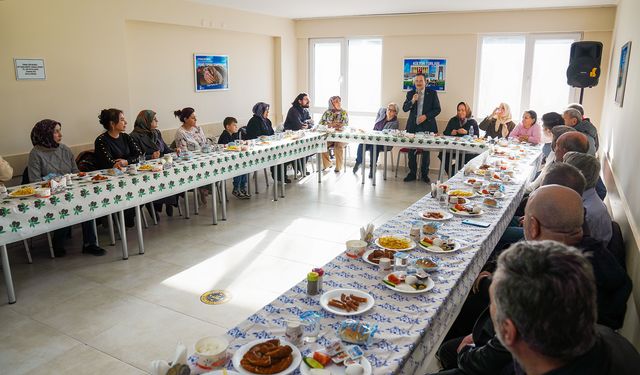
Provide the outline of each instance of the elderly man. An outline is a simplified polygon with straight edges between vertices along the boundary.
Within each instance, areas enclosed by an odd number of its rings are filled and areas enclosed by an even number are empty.
[[[596,184],[598,180],[600,169],[600,163],[598,159],[591,155],[575,152],[569,152],[564,155],[563,160],[566,163],[574,166],[582,173],[585,178],[586,182],[585,190],[582,194],[583,205],[586,210],[586,221],[591,237],[608,245],[612,236],[612,220],[605,205],[596,192]]]
[[[631,291],[631,282],[625,271],[615,258],[604,246],[602,242],[584,234],[583,230],[584,212],[582,199],[579,193],[565,186],[555,185],[546,185],[535,191],[529,199],[525,210],[524,223],[524,234],[526,240],[554,240],[569,246],[574,246],[580,249],[588,258],[592,264],[597,284],[598,306],[598,323],[617,329],[621,328],[626,310],[626,302]]]
[[[552,157],[547,158],[547,161],[542,169],[536,178],[526,187],[525,192],[527,194],[531,194],[531,192],[540,187],[542,180],[547,172],[547,170],[556,160],[555,156],[555,152],[558,146],[558,139],[566,133],[577,132],[574,128],[567,126],[559,125],[550,130],[553,137],[551,143]],[[519,209],[518,214],[521,214],[521,209]],[[563,156],[566,151],[563,151],[562,154]],[[562,159],[558,160],[562,162]]]
[[[596,285],[593,272],[588,260],[576,250],[554,241],[517,243],[499,257],[498,264],[490,289],[490,311],[497,337],[514,357],[525,374],[532,375],[552,374],[557,375],[573,374],[580,375],[635,375],[640,367],[640,355],[628,341],[609,328],[596,324]]]
[[[406,131],[409,133],[430,132],[437,133],[438,130],[435,118],[441,111],[440,105],[436,91],[426,87],[426,80],[424,74],[419,73],[414,78],[415,89],[407,92],[406,99],[403,105],[403,112],[410,112],[407,121]],[[417,180],[416,148],[408,151],[408,161],[410,172],[404,179],[405,182]],[[428,172],[430,161],[430,153],[423,150],[421,164],[421,177],[424,182],[430,183]]]
[[[570,108],[565,110],[563,114],[563,118],[566,126],[572,127],[576,130],[584,134],[588,137],[588,153],[594,156],[599,146],[598,141],[598,137],[597,130],[594,125],[587,120],[583,120],[582,114],[578,109]]]
[[[579,111],[581,115],[581,120],[576,126],[576,130],[580,131],[590,136],[593,136],[594,140],[594,145],[596,152],[599,148],[599,142],[597,130],[595,126],[588,117],[585,116],[584,108],[581,104],[577,103],[573,103],[568,105],[567,109],[575,109]]]
[[[570,132],[563,134],[557,139],[556,146],[554,152],[556,161],[562,161],[565,154],[572,151],[582,153],[587,153],[589,148],[588,137],[582,133],[578,132]]]

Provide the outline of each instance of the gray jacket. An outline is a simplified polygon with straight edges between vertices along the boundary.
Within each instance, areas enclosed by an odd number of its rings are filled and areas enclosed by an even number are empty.
[[[42,181],[43,177],[51,173],[62,175],[70,173],[76,173],[79,171],[77,167],[73,153],[68,146],[61,144],[56,148],[47,148],[40,146],[35,146],[31,151],[29,155],[28,166],[29,181],[32,182]]]

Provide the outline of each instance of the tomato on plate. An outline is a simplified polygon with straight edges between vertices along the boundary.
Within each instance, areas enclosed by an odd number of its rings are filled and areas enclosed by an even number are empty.
[[[388,280],[397,285],[401,283],[401,279],[397,277],[397,276],[393,274],[389,274],[387,278]]]
[[[327,354],[320,352],[314,352],[313,354],[313,358],[324,366],[325,366],[331,362],[331,357]]]

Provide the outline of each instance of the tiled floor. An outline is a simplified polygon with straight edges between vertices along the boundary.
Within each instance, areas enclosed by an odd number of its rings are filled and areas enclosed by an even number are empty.
[[[81,231],[75,228],[65,258],[49,259],[44,237],[32,240],[33,265],[27,264],[22,244],[12,245],[9,250],[18,302],[12,305],[0,304],[0,374],[135,374],[148,372],[150,360],[172,357],[177,342],[181,341],[191,348],[199,337],[222,334],[302,279],[311,267],[323,265],[344,250],[344,241],[359,237],[359,227],[369,222],[381,224],[427,193],[429,187],[422,182],[403,183],[401,178],[382,181],[382,173],[378,173],[378,186],[362,185],[359,176],[350,172],[337,174],[325,171],[323,183],[319,186],[314,175],[287,186],[286,198],[273,203],[271,190],[265,191],[264,179],[259,182],[260,193],[245,202],[230,196],[228,219],[212,227],[209,206],[189,220],[176,216],[169,218],[162,214],[160,223],[144,231],[146,255],[138,255],[135,231],[128,231],[130,259],[123,262],[119,247],[106,246],[110,254],[101,258],[80,254]],[[232,293],[232,300],[225,305],[211,306],[200,303],[199,296],[210,289],[226,289]],[[106,231],[100,229],[102,245],[108,241]],[[3,283],[0,287],[0,298],[6,298]]]

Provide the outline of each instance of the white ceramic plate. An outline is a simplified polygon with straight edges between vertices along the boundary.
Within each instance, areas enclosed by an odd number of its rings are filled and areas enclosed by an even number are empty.
[[[449,211],[455,215],[467,217],[476,217],[481,216],[484,212],[484,210],[482,210],[478,213],[471,213],[464,211],[455,211],[452,209]]]
[[[376,263],[375,263],[369,260],[368,257],[371,253],[375,251],[377,249],[371,249],[369,250],[368,250],[363,254],[362,259],[366,262],[372,265],[377,266],[380,264]]]
[[[395,249],[382,246],[379,241],[380,237],[375,239],[375,244],[381,248],[390,250],[401,251],[408,251],[413,249],[416,247],[416,243],[410,238],[405,236],[391,235],[381,236],[383,237],[392,237],[409,241],[409,247],[402,249]]]
[[[443,254],[452,253],[458,250],[462,247],[460,243],[456,241],[453,249],[451,250],[444,250],[441,248],[436,246],[430,245],[431,246],[423,245],[420,241],[418,244],[421,248],[427,251],[434,253],[441,253]]]
[[[371,309],[376,304],[374,299],[369,293],[354,289],[335,289],[326,292],[321,296],[320,301],[321,306],[326,310],[337,315],[346,316],[359,315]],[[360,304],[358,310],[349,312],[329,305],[329,300],[334,299],[339,300],[342,293],[346,295],[352,294],[358,297],[366,298],[368,302]]]
[[[399,289],[396,287],[394,287],[381,281],[383,285],[384,285],[388,288],[397,292],[411,294],[417,294],[424,293],[430,290],[435,287],[435,283],[430,276],[426,281],[426,287],[425,289],[419,290],[410,290],[412,291]],[[383,278],[383,280],[387,280],[388,282],[388,276],[392,274],[405,274],[402,272],[393,272],[395,273],[391,273]],[[423,284],[425,281],[423,280],[422,280]]]
[[[12,191],[10,194],[9,192],[7,196],[11,198],[22,198],[31,197],[35,195],[35,193],[22,195],[13,195]]]
[[[450,219],[453,217],[452,213],[440,210],[431,210],[429,211],[424,211],[421,213],[421,217],[423,220],[436,221],[445,221]],[[444,216],[440,219],[433,218],[429,218],[425,216],[425,215],[430,212],[435,212],[439,213]]]
[[[469,199],[474,197],[478,195],[473,191],[463,190],[468,193],[472,193],[472,195],[466,196],[456,195],[450,194],[450,192],[447,193],[447,197],[454,196],[461,198]],[[452,191],[458,190],[462,190],[462,189],[453,189]]]
[[[240,362],[245,354],[254,346],[261,343],[271,340],[272,339],[261,339],[252,341],[240,347],[233,355],[232,360],[233,365],[237,372],[243,375],[255,375],[255,373],[250,372],[246,370],[241,366]],[[293,356],[293,360],[291,364],[288,368],[281,372],[274,374],[275,375],[283,375],[288,374],[294,371],[298,368],[302,359],[301,353],[297,347],[285,340],[281,339],[280,340],[281,345],[289,345],[293,350],[292,354]]]
[[[345,374],[346,367],[337,365],[332,362],[324,368],[329,370],[332,375],[341,375]],[[368,375],[372,374],[372,367],[370,362],[363,356],[360,361],[360,364],[364,367],[364,371],[363,375]],[[311,375],[311,368],[302,361],[300,368],[300,373],[303,375]]]

